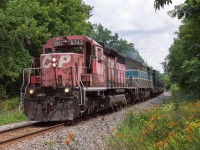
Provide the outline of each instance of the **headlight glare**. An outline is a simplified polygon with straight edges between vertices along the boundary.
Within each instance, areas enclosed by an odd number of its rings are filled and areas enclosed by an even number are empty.
[[[56,57],[52,58],[52,62],[56,62],[58,60],[55,58]]]
[[[31,95],[35,92],[34,91],[33,89],[29,89],[28,93]]]
[[[57,65],[57,63],[52,63],[52,67],[54,67],[54,69]]]
[[[64,89],[65,93],[69,93],[70,91],[71,90],[67,87]]]

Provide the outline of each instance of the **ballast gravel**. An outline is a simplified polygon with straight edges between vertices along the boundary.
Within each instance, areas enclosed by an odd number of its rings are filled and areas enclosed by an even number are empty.
[[[90,119],[71,126],[67,126],[59,130],[53,132],[49,132],[43,135],[39,136],[16,143],[4,148],[6,150],[99,150],[105,150],[109,149],[106,143],[107,137],[115,133],[117,126],[124,118],[127,113],[131,111],[133,112],[144,111],[153,107],[156,105],[162,105],[168,100],[170,96],[170,92],[166,92],[161,95],[145,102],[134,105],[131,107],[124,108],[120,110],[113,113],[95,118]],[[0,131],[3,130],[14,127],[26,124],[28,122],[22,122],[24,123],[19,123],[0,126]]]

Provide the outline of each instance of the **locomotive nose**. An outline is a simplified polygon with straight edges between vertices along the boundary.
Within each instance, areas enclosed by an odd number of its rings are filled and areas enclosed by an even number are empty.
[[[42,110],[45,111],[53,111],[54,109],[54,100],[53,99],[49,99],[42,102]]]

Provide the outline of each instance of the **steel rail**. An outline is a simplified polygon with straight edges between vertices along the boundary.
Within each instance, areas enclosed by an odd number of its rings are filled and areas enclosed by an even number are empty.
[[[0,149],[3,146],[5,146],[9,144],[14,143],[18,141],[19,141],[31,138],[32,137],[34,137],[38,135],[44,134],[46,132],[55,131],[53,130],[58,130],[58,129],[63,127],[65,124],[66,123],[62,123],[55,125],[42,129],[38,131],[33,132],[25,134],[25,135],[18,136],[13,138],[5,139],[7,140],[0,141]],[[9,130],[10,129],[3,131],[0,132],[1,133],[3,133],[12,131],[24,128],[22,127],[15,127],[17,128],[13,128]],[[27,125],[30,126],[32,125]],[[25,127],[27,127],[26,125]]]
[[[39,123],[29,123],[31,124],[27,124],[15,127],[4,130],[0,131],[0,135],[1,134],[12,131],[25,128],[26,127],[32,126],[37,124]]]

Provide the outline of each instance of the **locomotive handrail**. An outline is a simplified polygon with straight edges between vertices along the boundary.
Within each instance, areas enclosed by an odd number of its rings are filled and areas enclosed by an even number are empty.
[[[24,73],[25,69],[23,69],[23,81],[22,85],[20,89],[20,102],[19,109],[22,108],[23,108],[23,99],[24,95],[26,92],[26,88],[25,87],[25,92],[23,94],[22,92],[23,86],[24,88],[24,82],[25,84],[24,79]]]
[[[26,83],[28,84],[24,87],[25,84],[25,71],[30,70],[37,70],[42,68],[40,67],[36,68],[27,68],[23,69],[23,81],[22,85],[20,89],[20,102],[19,109],[22,108],[23,108],[24,103],[23,105],[24,102],[23,101],[24,97],[23,97],[26,92],[27,87],[29,83]],[[30,80],[30,73],[29,75],[29,82]],[[24,88],[24,92],[23,93],[23,88]]]
[[[108,74],[107,77],[107,82],[110,81],[110,87],[108,83],[107,87],[110,88],[108,87],[112,88],[117,86],[120,87],[125,87],[124,77],[126,76],[124,76],[125,70],[120,69],[107,66],[106,67],[109,71],[110,77]],[[117,82],[120,84],[116,85],[116,82],[115,84],[116,80],[115,76],[117,76],[117,79],[120,79],[120,82]],[[114,74],[117,73],[117,75]],[[118,75],[119,72],[119,77]]]

